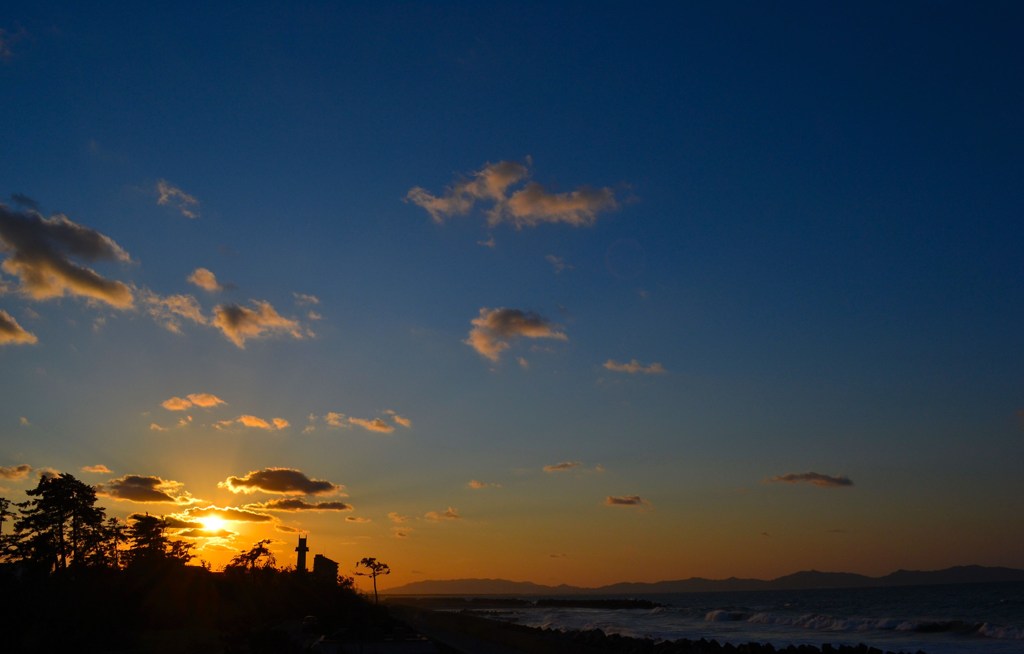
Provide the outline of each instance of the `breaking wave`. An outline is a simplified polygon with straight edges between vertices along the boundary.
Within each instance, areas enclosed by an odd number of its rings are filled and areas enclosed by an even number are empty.
[[[944,633],[964,635],[975,635],[997,639],[1024,640],[1024,629],[989,623],[976,623],[957,620],[945,621],[912,621],[893,618],[844,618],[812,613],[796,616],[782,615],[769,612],[751,612],[729,609],[716,609],[705,614],[705,622],[744,622],[756,625],[784,626],[813,631],[836,632],[848,633],[855,632],[890,631],[924,633]]]

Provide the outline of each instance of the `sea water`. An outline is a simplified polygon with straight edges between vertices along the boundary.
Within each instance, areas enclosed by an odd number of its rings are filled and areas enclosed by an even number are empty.
[[[651,600],[663,606],[652,609],[602,609],[526,607],[486,612],[487,616],[530,626],[564,630],[600,629],[607,634],[662,640],[706,638],[736,644],[751,642],[770,643],[777,647],[793,644],[867,645],[888,651],[935,654],[1024,654],[1024,583],[1003,583],[837,590],[731,592],[637,595],[635,599]]]

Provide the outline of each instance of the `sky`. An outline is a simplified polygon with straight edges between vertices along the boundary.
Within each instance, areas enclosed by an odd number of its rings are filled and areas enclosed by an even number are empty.
[[[0,28],[0,495],[19,502],[42,474],[64,471],[92,484],[109,515],[160,514],[216,568],[259,539],[271,538],[279,563],[292,564],[298,534],[349,574],[369,555],[392,566],[383,589],[418,580],[486,577],[583,586],[692,577],[775,577],[810,568],[871,574],[972,564],[1024,567],[1024,223],[1024,45],[1024,8],[1013,2],[656,2],[160,3],[135,6],[37,1],[5,3]]]

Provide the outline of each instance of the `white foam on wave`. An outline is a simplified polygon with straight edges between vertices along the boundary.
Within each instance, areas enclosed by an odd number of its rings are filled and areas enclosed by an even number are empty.
[[[705,622],[718,622],[741,621],[746,620],[750,614],[746,613],[746,612],[723,609],[719,609],[708,612],[705,617]]]
[[[994,625],[990,623],[985,623],[979,628],[978,633],[986,637],[992,638],[1014,640],[1024,640],[1024,628],[1019,628],[1010,626]]]

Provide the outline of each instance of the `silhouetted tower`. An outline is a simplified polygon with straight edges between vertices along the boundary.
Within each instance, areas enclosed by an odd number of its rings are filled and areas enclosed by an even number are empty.
[[[298,547],[294,549],[298,553],[297,558],[297,564],[296,568],[299,573],[303,573],[306,572],[306,554],[309,550],[306,544],[307,538],[306,536],[300,536]]]

